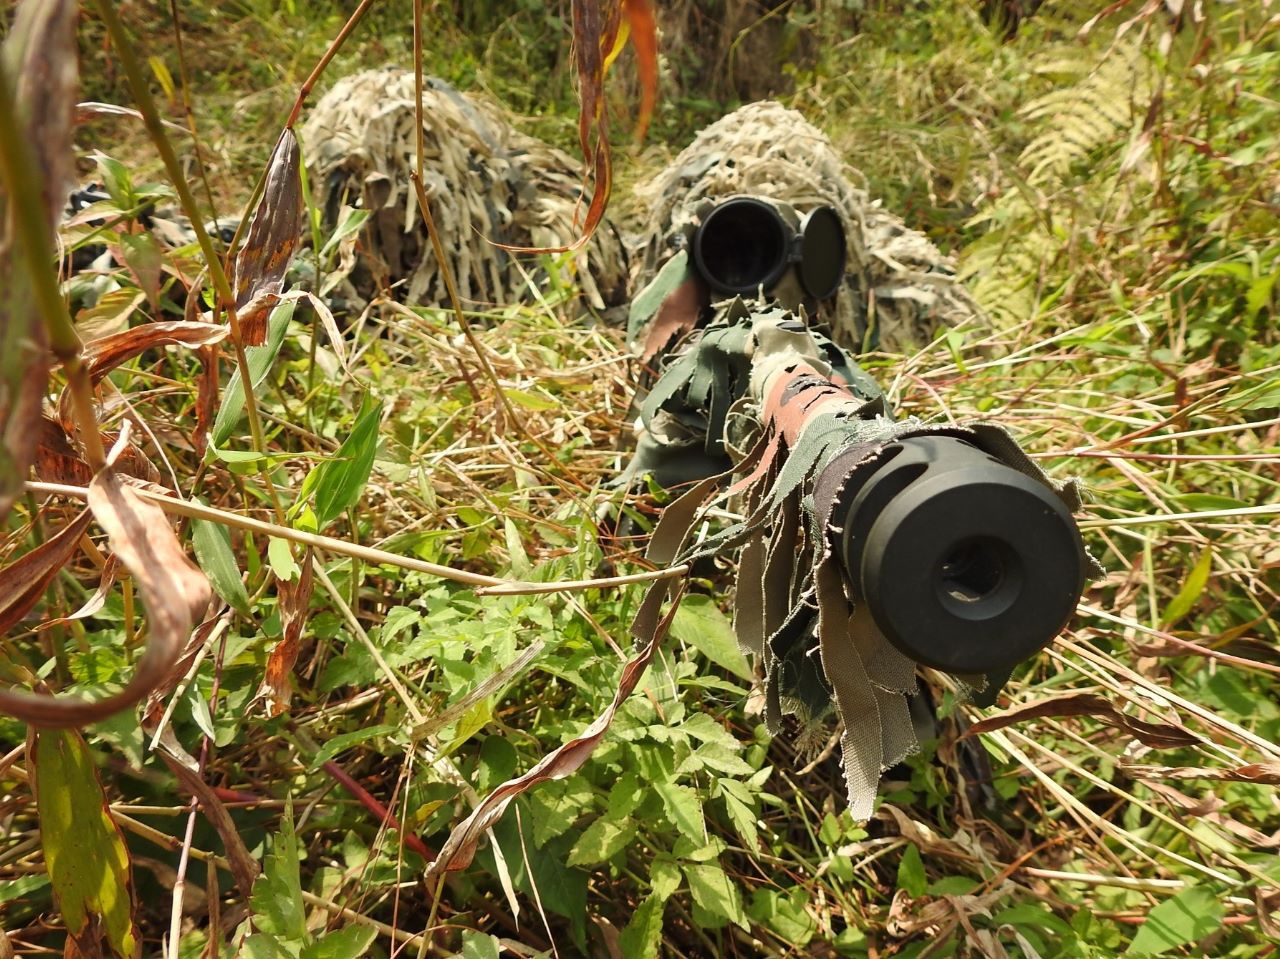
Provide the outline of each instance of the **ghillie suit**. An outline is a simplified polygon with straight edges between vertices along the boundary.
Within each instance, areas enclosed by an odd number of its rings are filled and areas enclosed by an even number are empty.
[[[956,278],[954,265],[924,235],[905,226],[901,219],[883,210],[851,181],[851,172],[824,135],[798,113],[771,101],[747,104],[703,130],[669,167],[636,191],[651,210],[639,253],[637,289],[654,277],[675,252],[684,247],[707,202],[739,194],[784,203],[803,215],[820,206],[829,206],[838,213],[846,239],[845,277],[833,296],[817,304],[810,317],[838,343],[856,354],[874,346],[897,351],[927,343],[940,328],[966,322],[978,330],[988,326],[985,315]],[[704,324],[709,316],[710,297],[702,296],[684,312],[681,333]],[[632,311],[632,333],[643,350],[643,331],[654,314]],[[799,305],[779,296],[785,306]]]
[[[580,220],[589,200],[581,191],[582,162],[514,129],[497,108],[477,97],[464,95],[439,79],[429,78],[423,91],[424,187],[464,305],[482,308],[524,300],[527,282],[513,255],[496,244],[518,247],[562,247],[570,244],[581,235]],[[369,212],[358,243],[342,249],[336,272],[328,277],[325,286],[357,310],[384,291],[410,305],[447,305],[447,293],[410,178],[417,149],[414,73],[388,67],[343,78],[319,101],[303,128],[304,158],[327,236],[342,221],[344,205]],[[627,292],[627,259],[622,243],[606,221],[583,250],[560,261],[591,307],[600,312],[623,303]]]

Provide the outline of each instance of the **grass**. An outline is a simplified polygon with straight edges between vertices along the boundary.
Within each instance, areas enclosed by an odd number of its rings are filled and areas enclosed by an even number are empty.
[[[225,840],[200,816],[129,714],[91,728],[86,739],[131,854],[144,952],[157,955],[176,915],[180,956],[210,955],[209,923],[233,929],[253,911],[257,941],[221,954],[388,955],[398,940],[412,954],[579,954],[616,947],[625,955],[794,955],[809,950],[859,957],[1199,955],[1245,959],[1274,954],[1280,877],[1274,854],[1280,822],[1276,523],[1280,348],[1276,333],[1280,159],[1274,90],[1278,30],[1262,6],[1246,4],[1176,21],[1148,11],[1129,28],[1135,59],[1114,67],[1123,9],[1077,40],[1082,14],[1050,4],[1007,43],[966,13],[882,4],[798,80],[795,104],[832,133],[877,194],[960,256],[1001,331],[944,335],[911,355],[866,358],[902,412],[1004,422],[1056,477],[1079,476],[1089,494],[1081,525],[1106,570],[1057,645],[1018,671],[996,713],[1062,696],[1096,695],[1125,716],[1182,732],[1189,745],[1154,749],[1103,711],[1028,719],[980,737],[959,738],[979,713],[940,688],[941,736],[890,782],[874,819],[855,824],[844,810],[837,753],[766,736],[745,678],[712,660],[727,627],[710,607],[684,619],[597,753],[577,775],[540,787],[512,805],[471,868],[427,889],[411,836],[433,853],[478,798],[583,728],[613,697],[641,587],[547,596],[488,596],[426,574],[318,548],[313,555],[235,525],[196,554],[229,602],[206,651],[171,697],[170,730],[196,756],[248,851],[268,869],[249,901],[225,864]],[[602,538],[592,517],[610,494],[630,388],[619,334],[578,324],[571,290],[543,290],[541,298],[490,313],[476,333],[524,430],[554,452],[552,459],[514,428],[447,313],[423,308],[349,331],[347,367],[301,305],[258,392],[269,458],[236,433],[203,464],[190,448],[199,365],[188,351],[151,351],[110,374],[103,423],[145,422],[159,471],[227,513],[269,520],[262,471],[293,509],[290,522],[338,537],[478,574],[550,581],[589,578],[606,564],[635,569],[630,545]],[[336,29],[337,8],[185,5],[189,74],[217,201],[230,206],[245,199],[301,80]],[[0,923],[20,956],[62,947],[18,723],[0,719]],[[108,689],[128,675],[141,637],[134,594],[116,584],[93,616],[38,635],[16,627],[1,645],[8,671],[24,665],[60,689]],[[429,70],[491,87],[528,114],[545,104],[544,134],[573,141],[564,76],[551,77],[547,97],[487,65],[549,61],[516,41],[551,43],[551,22],[508,21],[488,39],[468,20],[444,17]],[[287,683],[263,684],[291,618],[272,575],[291,584],[313,556],[317,575]],[[335,61],[331,76],[408,51],[406,17],[387,8]],[[62,523],[67,501],[34,495],[7,520],[6,562]],[[133,127],[88,127],[79,141],[129,161],[137,183],[164,175]],[[43,613],[72,612],[98,587],[99,573],[84,553],[55,581]],[[81,34],[88,91],[127,103],[102,49],[100,27],[88,17]],[[373,462],[358,502],[347,503],[329,476],[366,453]],[[130,24],[177,75],[161,16]],[[374,436],[345,448],[366,397],[381,404]],[[1079,132],[1043,165],[1043,134],[1071,124]],[[167,303],[134,318],[182,317],[170,284]],[[249,37],[229,57],[224,36]]]

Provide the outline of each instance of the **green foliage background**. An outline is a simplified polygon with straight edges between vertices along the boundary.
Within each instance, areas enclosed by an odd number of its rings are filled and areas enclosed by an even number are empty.
[[[967,4],[794,2],[767,18],[779,56],[758,66],[790,102],[831,135],[875,195],[956,255],[999,330],[990,337],[943,336],[914,355],[867,358],[905,412],[994,416],[1012,427],[1057,475],[1081,475],[1090,490],[1090,543],[1108,569],[1061,646],[1022,669],[1009,690],[1012,706],[1067,692],[1098,693],[1137,717],[1195,730],[1203,745],[1156,752],[1092,718],[1036,720],[984,737],[995,778],[975,787],[956,703],[940,691],[941,737],[895,776],[875,820],[855,824],[844,811],[837,755],[765,733],[726,621],[711,598],[694,597],[677,618],[671,642],[585,769],[515,802],[472,867],[435,892],[421,885],[424,861],[337,784],[324,765],[335,761],[434,850],[479,796],[582,729],[613,697],[638,588],[563,597],[490,597],[417,573],[321,554],[332,589],[316,589],[289,711],[270,718],[256,696],[282,618],[263,564],[286,576],[302,557],[281,542],[194,528],[195,553],[236,614],[224,641],[178,693],[172,728],[187,748],[210,736],[209,782],[224,789],[238,831],[267,869],[250,903],[238,902],[226,871],[191,863],[180,955],[209,955],[209,897],[222,898],[221,916],[255,917],[222,955],[295,956],[389,955],[388,926],[416,935],[434,922],[433,952],[482,957],[523,941],[526,955],[755,955],[1092,957],[1194,955],[1248,959],[1274,954],[1280,899],[1275,785],[1222,779],[1222,771],[1280,759],[1277,670],[1275,513],[1241,518],[1231,511],[1276,503],[1280,351],[1276,286],[1280,273],[1280,26],[1266,4],[1127,4],[1087,27],[1094,5],[1047,2],[1010,33]],[[367,338],[356,374],[344,376],[304,306],[275,320],[283,331],[260,389],[280,488],[298,490],[297,524],[406,554],[495,574],[551,580],[589,578],[617,545],[600,541],[592,518],[627,398],[618,335],[578,324],[572,290],[549,289],[540,304],[495,310],[482,337],[529,428],[560,437],[552,464],[467,392],[449,316],[422,309],[389,336]],[[215,201],[224,214],[245,200],[300,83],[350,11],[329,1],[181,3],[193,97]],[[428,71],[506,102],[531,131],[572,149],[576,133],[565,4],[429,4]],[[659,22],[706,23],[706,39],[665,49],[666,92],[647,146],[633,150],[620,123],[616,217],[629,213],[626,186],[674,155],[700,125],[736,105],[731,82],[706,82],[726,65],[707,61],[721,4],[707,4],[701,21],[676,1],[659,6]],[[36,811],[12,763],[0,763],[0,916],[21,946],[61,948],[36,844]],[[97,616],[37,644],[15,633],[0,651],[70,688],[118,687],[137,646],[132,611],[117,590]],[[180,840],[187,800],[127,715],[89,730],[87,737],[116,810]],[[78,146],[120,158],[113,197],[124,210],[163,173],[135,126],[114,119],[81,126]],[[176,853],[132,830],[129,839],[148,955],[168,930]],[[407,4],[381,4],[337,59],[324,82],[358,68],[411,62]],[[203,492],[231,509],[258,506],[262,465],[231,426]],[[164,4],[124,7],[162,95],[180,74]],[[100,26],[87,15],[81,31],[85,99],[129,102]],[[146,396],[148,417],[189,423],[188,390]],[[50,604],[75,607],[93,587],[92,577],[64,575]],[[155,388],[154,363],[112,374],[126,395]],[[198,367],[175,355],[161,366],[169,381],[190,385]],[[0,718],[0,756],[24,740],[24,728]],[[198,818],[193,847],[218,852],[219,836]],[[586,481],[569,495],[538,471]],[[611,93],[623,118],[631,95],[624,78]],[[532,643],[545,644],[529,664],[504,674]],[[1163,512],[1196,517],[1146,526],[1142,518]],[[1236,737],[1186,704],[1250,734]]]

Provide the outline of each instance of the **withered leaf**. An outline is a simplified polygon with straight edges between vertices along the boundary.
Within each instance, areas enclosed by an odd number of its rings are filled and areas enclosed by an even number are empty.
[[[216,793],[204,780],[198,771],[190,768],[178,757],[173,755],[163,744],[157,751],[161,758],[182,785],[185,790],[198,798],[202,813],[219,834],[226,852],[229,866],[241,893],[247,899],[251,896],[253,884],[260,871],[259,864],[249,852],[230,815]]]
[[[93,616],[105,606],[106,600],[119,575],[120,562],[115,555],[109,555],[100,573],[99,584],[94,593],[73,613],[44,622],[35,627],[35,631],[43,631],[75,621]]]
[[[286,273],[301,237],[303,209],[300,175],[300,152],[293,131],[285,128],[269,162],[263,196],[251,222],[236,259],[234,274],[236,305],[244,346],[260,346],[265,342],[267,313],[272,304],[272,298],[280,293]]]
[[[1147,765],[1127,765],[1123,767],[1125,773],[1135,778],[1146,779],[1201,779],[1219,781],[1245,782],[1269,785],[1280,785],[1280,761],[1271,760],[1229,768],[1183,767],[1166,767]]]
[[[84,510],[79,516],[55,535],[0,570],[0,634],[5,633],[23,618],[35,606],[58,571],[68,562],[78,549],[79,540],[88,527],[91,517],[89,510]]]
[[[269,715],[275,717],[287,711],[292,695],[292,672],[300,650],[300,641],[313,590],[313,564],[311,550],[308,548],[300,563],[301,573],[296,581],[277,580],[277,593],[283,632],[282,637],[269,654],[263,680],[258,694],[264,701]]]
[[[648,614],[656,611],[655,596],[659,603],[671,587],[668,582],[660,582],[651,587],[637,619],[636,632],[644,631],[642,650],[624,666],[614,698],[608,707],[582,733],[551,752],[527,772],[500,785],[482,799],[469,816],[453,830],[437,857],[428,867],[426,877],[430,881],[446,872],[464,869],[471,863],[480,839],[502,816],[511,801],[537,784],[570,776],[585,763],[607,731],[617,711],[639,682],[665,637],[679,605],[681,594],[677,593],[665,615],[653,622]]]
[[[53,727],[79,726],[96,722],[139,701],[167,678],[195,623],[209,605],[212,593],[208,581],[185,554],[163,510],[141,498],[110,465],[95,476],[88,488],[88,505],[94,517],[107,533],[111,548],[136,582],[146,609],[149,629],[146,649],[125,689],[95,702],[74,696],[47,696],[10,689],[0,690],[0,709],[34,726]]]
[[[228,331],[221,325],[200,322],[167,321],[148,323],[90,341],[84,345],[83,356],[93,381],[97,381],[123,363],[154,347],[165,345],[179,345],[198,348],[212,345],[226,338]]]
[[[1077,716],[1088,716],[1113,727],[1123,730],[1151,748],[1175,748],[1193,745],[1201,742],[1201,738],[1188,730],[1164,723],[1149,723],[1126,715],[1102,697],[1090,694],[1075,694],[1055,698],[1016,709],[1004,714],[975,722],[960,738],[964,738],[1003,728],[1025,720],[1037,718],[1065,718]]]
[[[656,20],[650,0],[623,0],[623,13],[628,23],[631,42],[636,55],[637,72],[640,83],[641,99],[637,116],[635,135],[637,141],[643,140],[648,130],[657,99],[659,76],[658,39]]]
[[[41,417],[38,430],[35,463],[35,473],[40,481],[87,487],[92,478],[92,470],[71,444],[66,427],[50,417]],[[124,474],[152,482],[158,481],[159,473],[138,447],[129,442],[122,447],[115,461],[116,468]],[[103,432],[104,442],[115,443],[119,436]]]
[[[78,57],[75,32],[79,6],[77,0],[27,0],[19,5],[10,36],[4,46],[2,62],[7,75],[13,79],[29,143],[42,175],[43,204],[50,236],[58,224],[66,197],[73,183],[75,155],[72,134],[77,97]]]

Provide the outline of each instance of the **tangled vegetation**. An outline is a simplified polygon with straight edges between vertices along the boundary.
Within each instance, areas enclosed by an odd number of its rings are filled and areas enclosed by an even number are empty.
[[[636,544],[601,533],[632,390],[622,331],[587,318],[569,254],[543,253],[520,301],[466,314],[387,301],[381,311],[346,312],[319,295],[355,239],[349,222],[328,233],[309,188],[299,200],[309,245],[240,362],[204,288],[211,257],[189,238],[161,244],[140,221],[190,187],[207,219],[238,213],[279,141],[281,120],[349,12],[338,1],[177,3],[118,4],[127,44],[108,38],[109,0],[80,15],[81,100],[142,108],[124,60],[144,74],[177,153],[170,168],[136,116],[85,106],[76,133],[77,179],[103,187],[89,211],[61,220],[62,287],[85,358],[56,370],[42,399],[57,427],[0,530],[0,684],[101,697],[124,689],[160,632],[152,581],[113,530],[81,516],[85,487],[97,517],[120,488],[93,478],[96,453],[74,439],[85,387],[120,474],[136,476],[178,553],[193,556],[218,599],[162,693],[77,734],[41,731],[0,715],[0,954],[312,957],[463,955],[981,957],[1273,956],[1280,939],[1280,576],[1280,100],[1280,19],[1270,3],[1046,3],[1018,22],[968,5],[780,3],[720,36],[751,3],[657,3],[684,42],[661,50],[665,90],[644,146],[615,128],[613,218],[636,217],[626,185],[652,173],[736,95],[691,50],[728,59],[767,29],[776,61],[758,61],[778,92],[832,137],[883,203],[957,256],[994,325],[989,333],[950,331],[906,354],[872,353],[865,362],[901,410],[935,420],[989,417],[1009,427],[1052,476],[1080,476],[1090,496],[1080,524],[1105,569],[1060,640],[1016,674],[996,707],[980,711],[936,687],[939,737],[891,775],[869,822],[847,814],[836,743],[771,739],[713,583],[685,600],[653,665],[582,770],[514,800],[469,867],[428,885],[425,867],[480,798],[586,727],[614,699],[642,586],[516,594],[493,581],[555,584],[641,569]],[[522,128],[571,151],[579,138],[566,8],[527,1],[429,4],[423,60],[429,72],[515,108]],[[411,12],[376,5],[320,78],[321,89],[366,66],[413,66]],[[32,599],[20,562],[40,550],[62,557]],[[13,265],[0,273],[0,320],[24,308]],[[625,81],[608,93],[614,116],[626,117],[636,95]],[[154,535],[153,569],[182,563]],[[626,504],[643,527],[655,513],[644,500]]]

